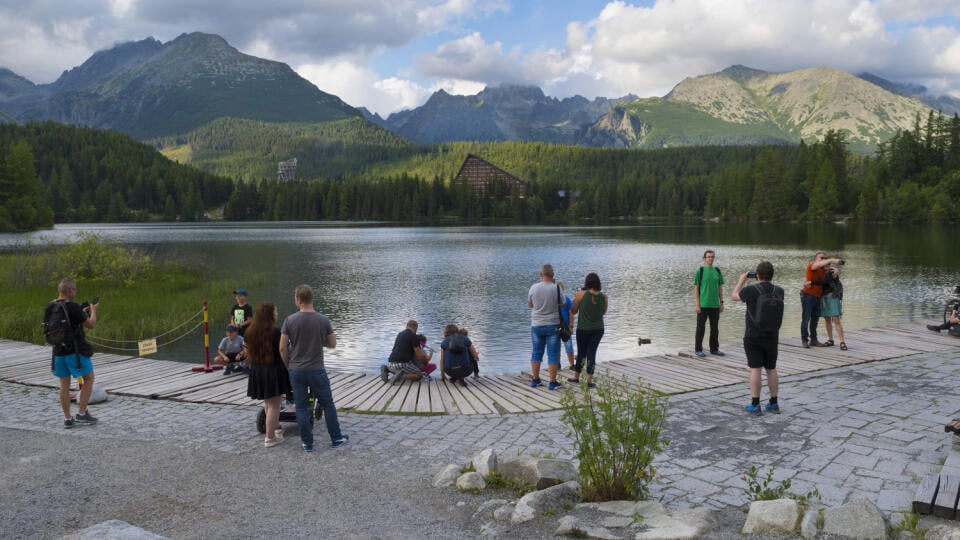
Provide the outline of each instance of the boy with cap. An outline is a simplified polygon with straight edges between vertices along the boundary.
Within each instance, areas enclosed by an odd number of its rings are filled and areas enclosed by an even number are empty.
[[[254,312],[253,307],[247,303],[247,291],[243,287],[233,291],[237,303],[232,307],[229,323],[237,327],[240,336],[242,337],[246,329],[252,321]]]

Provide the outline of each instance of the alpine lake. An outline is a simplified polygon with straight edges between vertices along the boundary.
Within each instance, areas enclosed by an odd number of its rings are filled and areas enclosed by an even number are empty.
[[[857,329],[892,324],[941,322],[944,306],[960,281],[957,227],[828,224],[808,225],[779,224],[655,223],[606,227],[471,227],[417,228],[347,223],[281,222],[234,223],[212,222],[195,224],[65,225],[26,235],[0,235],[0,248],[9,250],[25,243],[70,242],[83,230],[154,256],[184,258],[232,268],[232,275],[268,275],[267,283],[256,287],[241,280],[235,286],[249,289],[249,303],[276,302],[282,318],[294,311],[293,288],[303,282],[315,287],[315,307],[332,319],[339,346],[325,354],[329,369],[374,373],[389,354],[395,336],[409,319],[417,319],[431,346],[438,348],[444,324],[453,323],[466,328],[481,354],[481,372],[489,374],[528,371],[531,347],[527,293],[544,263],[552,264],[571,298],[588,272],[597,272],[611,301],[597,360],[601,361],[693,350],[694,327],[693,279],[705,249],[714,249],[725,283],[726,308],[720,319],[720,345],[740,342],[744,325],[745,307],[728,299],[739,276],[766,259],[775,265],[774,281],[788,292],[781,338],[799,337],[800,315],[799,291],[805,266],[819,249],[845,260],[840,272],[844,286],[843,327]],[[198,330],[184,339],[160,348],[155,357],[202,364],[204,356],[202,331]],[[210,344],[213,349],[222,337],[227,313],[210,313]],[[100,316],[109,325],[109,295],[103,295]],[[652,340],[639,347],[640,337]],[[819,334],[826,336],[821,320]]]

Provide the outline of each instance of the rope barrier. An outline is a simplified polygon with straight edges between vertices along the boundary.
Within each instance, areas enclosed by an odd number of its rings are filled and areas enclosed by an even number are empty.
[[[115,343],[138,343],[138,341],[120,340],[103,340],[87,336],[87,341],[93,345],[109,350],[127,352],[139,352],[139,347],[120,347],[101,342],[104,341],[111,341]],[[182,334],[161,344],[157,343],[157,348],[159,348],[172,344],[185,338],[196,331],[205,324],[201,321],[196,324]],[[171,332],[166,332],[160,336],[168,335]],[[181,328],[184,324],[180,324],[177,328]]]
[[[143,338],[146,339],[159,339],[170,334],[186,325],[204,313],[202,309],[182,323],[168,331],[151,338]],[[142,340],[131,340],[121,339],[121,340],[105,338],[97,338],[97,340],[101,342],[118,343],[131,343],[135,344]],[[202,322],[195,324],[188,332],[192,331],[202,324]],[[87,340],[92,343],[95,343],[88,335]],[[172,341],[180,340],[183,336],[181,336]]]

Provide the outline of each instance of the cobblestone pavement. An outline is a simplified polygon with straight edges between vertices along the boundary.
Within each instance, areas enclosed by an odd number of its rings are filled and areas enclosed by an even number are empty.
[[[656,460],[657,476],[650,496],[672,506],[740,507],[747,502],[742,478],[754,464],[763,474],[774,468],[774,486],[790,479],[791,492],[802,495],[816,487],[824,504],[832,506],[861,497],[872,501],[895,522],[898,514],[909,510],[916,485],[925,474],[938,472],[950,449],[952,435],[943,432],[943,425],[960,414],[960,398],[954,388],[960,377],[960,349],[781,378],[781,414],[758,417],[742,412],[749,395],[745,374],[744,384],[674,396],[669,399],[669,425],[663,434],[671,443]],[[186,403],[119,396],[90,407],[101,422],[93,428],[63,430],[55,389],[0,382],[0,427],[60,433],[64,436],[195,444],[199,448],[240,453],[262,452],[261,436],[255,430],[256,407]],[[339,413],[343,431],[350,435],[350,446],[378,451],[404,448],[425,458],[435,457],[437,469],[451,461],[449,456],[467,456],[485,448],[494,448],[506,455],[522,454],[572,458],[571,439],[557,412],[500,416],[395,416]],[[301,452],[297,444],[275,449],[284,452]],[[318,424],[320,438],[326,432]]]

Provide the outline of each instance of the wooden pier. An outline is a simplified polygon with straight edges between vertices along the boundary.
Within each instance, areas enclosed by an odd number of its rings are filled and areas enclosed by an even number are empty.
[[[499,415],[560,409],[561,392],[529,387],[529,376],[522,373],[502,375],[482,375],[477,379],[469,378],[467,388],[440,381],[384,384],[376,374],[343,372],[328,368],[334,397],[339,410],[348,412],[432,415]],[[109,393],[190,402],[254,405],[261,404],[246,397],[247,378],[241,375],[223,376],[222,371],[193,372],[193,364],[103,353],[94,355],[96,383]],[[784,376],[949,349],[960,345],[960,339],[928,331],[921,323],[849,331],[845,333],[849,351],[842,351],[837,347],[803,349],[798,337],[781,339],[778,366],[779,373]],[[608,372],[627,381],[641,380],[664,394],[676,394],[742,383],[746,392],[748,371],[742,345],[729,344],[723,349],[727,356],[698,358],[690,351],[676,354],[641,357],[601,363],[596,370],[598,375]],[[50,347],[0,339],[0,380],[38,386],[57,387],[57,380],[50,372]],[[518,352],[517,366],[530,366]],[[572,372],[565,370],[560,372],[564,378]],[[563,388],[574,388],[574,384],[566,383]]]

